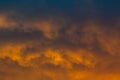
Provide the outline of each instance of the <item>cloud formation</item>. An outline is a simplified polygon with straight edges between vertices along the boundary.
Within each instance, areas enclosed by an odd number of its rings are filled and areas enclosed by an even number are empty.
[[[120,6],[112,6],[111,9],[113,10],[112,14],[110,9],[111,3],[107,3],[106,1],[98,1],[90,0],[92,1],[86,0],[84,1],[80,0],[72,1],[74,0],[64,1],[65,0],[57,1],[39,0],[31,1],[33,0],[25,1],[21,0],[21,1],[17,0],[13,2],[5,0],[7,1],[0,1],[5,5],[1,5],[0,16],[0,80],[89,80],[119,80],[120,70],[120,44],[119,17],[117,9]],[[116,3],[118,2],[113,2]]]

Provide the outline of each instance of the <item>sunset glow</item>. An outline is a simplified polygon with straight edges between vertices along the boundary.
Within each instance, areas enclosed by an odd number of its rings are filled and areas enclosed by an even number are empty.
[[[120,7],[118,4],[120,1],[114,1],[100,0],[102,1],[96,0],[55,0],[57,1],[51,0],[18,0],[14,1],[4,0],[0,2],[0,80],[120,80],[120,11]]]

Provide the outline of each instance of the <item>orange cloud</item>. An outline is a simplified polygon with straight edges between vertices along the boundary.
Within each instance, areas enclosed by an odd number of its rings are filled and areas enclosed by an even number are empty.
[[[120,77],[119,78],[120,71],[119,66],[119,54],[120,52],[119,47],[120,49],[119,33],[116,29],[112,30],[107,27],[104,27],[98,24],[90,22],[91,23],[86,23],[84,27],[79,24],[72,23],[69,27],[65,28],[62,26],[67,24],[67,21],[61,21],[61,24],[57,23],[53,20],[47,20],[49,21],[43,20],[44,21],[36,20],[34,21],[27,21],[23,23],[23,28],[22,26],[23,31],[19,32],[19,34],[23,34],[22,36],[17,34],[9,33],[10,34],[5,33],[3,34],[11,35],[7,38],[4,38],[3,41],[1,39],[0,54],[0,79],[3,80],[25,80],[23,79],[32,80],[84,80],[108,80],[118,80]],[[0,25],[3,26],[8,26],[5,28],[10,28],[10,26],[15,26],[12,24],[7,25],[6,22],[7,24],[6,18],[2,17],[0,21]],[[35,30],[42,31],[44,35],[34,35],[30,29]],[[61,31],[61,28],[63,32],[59,32]],[[23,36],[26,35],[28,36]]]

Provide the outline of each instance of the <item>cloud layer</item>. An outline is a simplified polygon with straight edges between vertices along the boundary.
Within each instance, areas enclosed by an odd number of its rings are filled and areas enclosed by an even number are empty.
[[[34,1],[30,0],[25,1],[21,0],[21,1],[17,0],[12,2],[7,0],[5,1],[0,1],[1,6],[0,15],[0,80],[89,80],[119,80],[120,70],[120,29],[119,25],[120,20],[119,11],[118,9],[120,6],[113,6],[111,3],[117,4],[119,2],[112,2],[104,1],[86,0],[84,1],[80,0],[72,1],[74,0],[65,1],[61,0],[61,1],[36,0]]]

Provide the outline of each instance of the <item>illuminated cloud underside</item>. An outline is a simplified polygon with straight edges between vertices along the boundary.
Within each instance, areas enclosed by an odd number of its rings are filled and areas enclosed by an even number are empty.
[[[42,17],[37,15],[38,16],[37,18],[34,14],[32,17],[25,15],[28,13],[22,13],[24,14],[18,13],[20,12],[15,9],[11,8],[11,11],[5,12],[7,11],[0,12],[0,80],[119,80],[120,78],[120,43],[119,18],[115,19],[116,22],[109,23],[96,19],[85,19],[85,21],[75,20],[77,16],[62,15],[62,12],[59,16],[55,14],[51,15],[46,15],[46,17]],[[87,3],[90,7],[92,3],[88,1]],[[92,10],[91,7],[90,10]],[[110,22],[112,21],[107,21]]]

